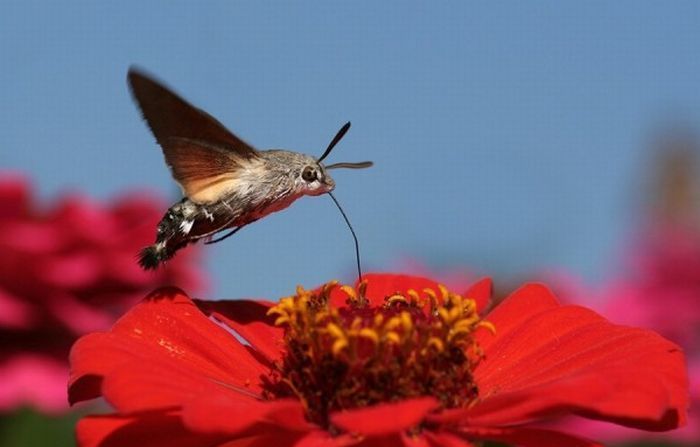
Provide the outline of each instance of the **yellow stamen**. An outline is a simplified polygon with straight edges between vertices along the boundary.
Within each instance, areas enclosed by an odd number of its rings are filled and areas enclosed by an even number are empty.
[[[347,339],[342,338],[344,339],[337,339],[333,344],[331,350],[334,356],[338,356],[342,351],[348,347],[348,343]]]
[[[406,312],[401,312],[400,316],[401,322],[402,327],[405,332],[410,332],[413,328],[413,322],[410,313]]]
[[[386,298],[386,304],[389,306],[393,305],[396,303],[408,304],[408,302],[405,297],[399,294],[396,294]]]
[[[274,323],[275,326],[280,326],[290,321],[290,319],[286,316],[281,316],[277,318]]]
[[[348,285],[344,285],[339,289],[342,291],[353,301],[357,301],[358,297],[355,289]]]
[[[401,339],[397,332],[391,331],[389,331],[384,334],[384,339],[389,342],[397,345],[400,344]]]
[[[436,337],[430,337],[427,342],[427,346],[434,349],[438,352],[443,352],[444,350],[444,344],[442,340],[440,338]]]
[[[323,292],[324,296],[328,297],[329,296],[331,291],[339,284],[339,280],[332,280],[324,285],[323,288]]]
[[[430,301],[431,305],[431,313],[433,313],[434,314],[439,305],[437,296],[434,290],[429,288],[426,288],[422,290],[428,297]]]
[[[364,328],[359,331],[359,336],[370,340],[376,345],[379,344],[379,336],[376,330],[368,328]]]
[[[445,408],[465,407],[479,397],[471,371],[484,355],[473,334],[480,326],[494,333],[494,324],[480,319],[475,301],[450,292],[441,284],[436,289],[410,290],[385,296],[382,305],[371,305],[366,298],[368,283],[365,279],[355,288],[332,281],[313,291],[298,287],[294,296],[284,297],[266,313],[275,317],[275,325],[284,327],[286,349],[283,360],[272,375],[266,397],[273,399],[296,396],[303,402],[308,420],[328,428],[330,412],[346,408],[354,408],[392,400],[399,396],[403,398],[434,395]],[[348,297],[344,304],[329,299],[336,286]]]
[[[345,338],[345,334],[344,332],[337,324],[333,323],[329,323],[326,327],[326,329],[331,336],[335,338]]]
[[[483,327],[493,334],[494,336],[496,333],[496,329],[494,324],[488,321],[484,320],[481,320],[477,325],[477,327]]]
[[[384,326],[386,330],[391,331],[401,326],[402,322],[400,318],[395,316],[388,320]]]
[[[438,287],[441,294],[442,298],[443,301],[447,301],[447,300],[450,295],[449,291],[448,290],[444,285],[440,284],[438,284]]]
[[[450,342],[456,339],[460,336],[468,336],[473,332],[471,329],[467,328],[460,328],[458,329],[454,329],[449,332],[447,338],[448,342]]]
[[[459,307],[455,306],[449,310],[449,321],[452,322],[456,321],[463,313],[463,309]]]
[[[411,304],[418,305],[421,301],[420,297],[417,291],[413,289],[408,289],[407,294],[411,299]]]
[[[359,317],[355,317],[351,324],[351,330],[356,332],[360,330],[360,329],[363,324],[363,319],[358,316]]]
[[[367,306],[368,301],[366,298],[366,292],[368,284],[368,280],[362,280],[358,286],[357,289],[360,298],[360,302],[363,306]]]
[[[381,326],[384,320],[384,315],[380,313],[379,313],[375,315],[373,322],[375,327],[377,327]]]

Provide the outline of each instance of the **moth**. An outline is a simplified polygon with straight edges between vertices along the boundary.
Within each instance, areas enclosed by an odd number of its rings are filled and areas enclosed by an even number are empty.
[[[206,112],[193,106],[157,80],[140,70],[132,67],[128,73],[128,82],[135,101],[161,149],[175,181],[180,185],[184,197],[169,208],[157,227],[155,243],[139,252],[139,263],[143,269],[155,269],[189,244],[204,240],[208,243],[218,242],[230,236],[242,228],[270,214],[284,209],[303,196],[331,195],[349,226],[349,221],[331,193],[336,184],[327,171],[339,168],[361,169],[372,166],[372,162],[323,164],[323,161],[350,128],[350,122],[346,123],[337,133],[319,159],[305,154],[281,149],[258,150],[239,138]],[[355,241],[359,272],[359,250],[354,232],[350,226]],[[216,235],[224,231],[228,233],[215,239]]]

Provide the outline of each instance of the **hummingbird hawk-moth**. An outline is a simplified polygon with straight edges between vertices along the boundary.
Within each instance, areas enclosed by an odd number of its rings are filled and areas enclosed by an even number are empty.
[[[145,269],[153,269],[174,256],[177,251],[189,244],[202,240],[212,243],[223,240],[243,227],[272,213],[286,208],[299,198],[306,195],[315,196],[328,193],[339,206],[332,194],[335,184],[327,171],[338,168],[366,168],[372,166],[371,162],[323,164],[324,160],[350,127],[350,121],[340,129],[320,158],[282,149],[258,150],[237,137],[209,114],[193,106],[152,77],[132,67],[128,73],[128,83],[145,120],[160,146],[173,177],[180,186],[184,197],[169,208],[157,227],[155,243],[139,252],[139,264]],[[227,234],[216,239],[211,238],[227,229]],[[359,252],[355,238],[359,264]]]

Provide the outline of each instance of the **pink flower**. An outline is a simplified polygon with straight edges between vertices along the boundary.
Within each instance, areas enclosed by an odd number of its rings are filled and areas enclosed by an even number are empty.
[[[4,174],[0,178],[0,337],[3,341],[0,350],[0,409],[7,410],[21,404],[31,404],[44,411],[56,411],[67,408],[65,385],[68,373],[66,360],[70,346],[79,336],[87,332],[109,328],[117,317],[155,287],[172,284],[196,289],[202,285],[202,276],[194,266],[192,252],[179,257],[165,268],[155,273],[142,272],[134,258],[139,249],[153,240],[156,223],[165,208],[163,203],[142,193],[131,195],[107,205],[100,204],[79,196],[64,197],[47,211],[37,206],[27,181],[20,175]]]
[[[627,267],[624,276],[608,286],[603,290],[606,306],[602,311],[611,316],[620,318],[625,323],[636,324],[655,329],[683,346],[690,355],[700,355],[700,230],[696,227],[679,223],[660,223],[652,226],[638,236],[636,243],[627,256]]]

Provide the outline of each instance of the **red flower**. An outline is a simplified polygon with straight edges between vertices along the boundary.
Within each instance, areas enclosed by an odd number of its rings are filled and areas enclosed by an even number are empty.
[[[193,256],[184,255],[156,274],[142,272],[134,261],[138,250],[152,241],[157,221],[165,208],[161,202],[140,194],[125,198],[107,206],[74,196],[64,198],[49,210],[39,209],[26,182],[21,176],[3,174],[0,180],[0,337],[3,341],[0,351],[0,410],[28,403],[47,411],[66,409],[65,381],[68,374],[67,356],[71,345],[80,335],[97,330],[106,330],[124,312],[155,287],[174,283],[186,287],[199,287],[201,277],[193,265]]]
[[[90,334],[78,340],[71,353],[70,400],[76,402],[103,396],[118,413],[84,417],[76,427],[80,447],[155,446],[392,446],[470,446],[472,440],[489,439],[526,446],[590,446],[596,443],[538,427],[538,422],[564,414],[574,414],[648,430],[669,430],[685,423],[688,389],[683,355],[677,346],[649,331],[617,326],[583,307],[560,305],[545,286],[531,284],[521,287],[482,320],[475,311],[475,301],[491,288],[486,279],[460,297],[425,278],[372,274],[355,288],[328,285],[311,293],[302,289],[276,304],[256,301],[194,302],[177,289],[162,289],[131,310],[108,332]]]

